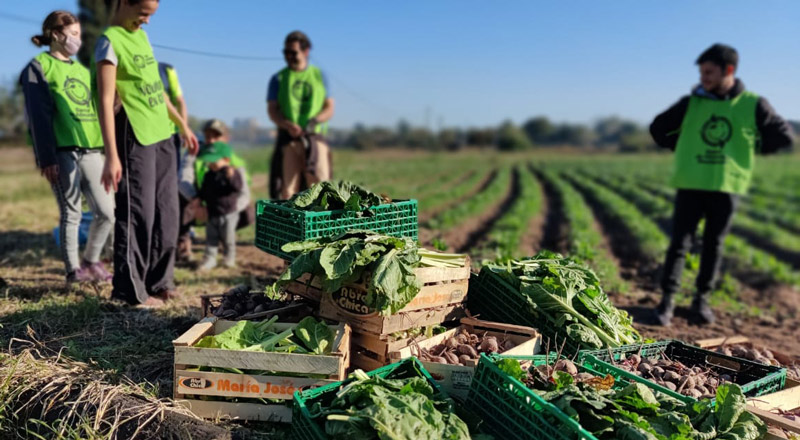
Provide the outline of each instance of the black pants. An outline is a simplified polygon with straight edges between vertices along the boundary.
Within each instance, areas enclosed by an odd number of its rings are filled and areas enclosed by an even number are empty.
[[[690,249],[695,232],[701,219],[705,218],[705,226],[703,234],[700,269],[696,282],[697,293],[705,293],[711,291],[718,278],[724,239],[730,228],[739,199],[737,195],[722,192],[691,190],[678,190],[675,201],[672,238],[666,257],[662,285],[663,292],[668,295],[673,294],[680,288],[682,271],[684,267],[686,254]]]
[[[116,118],[118,152],[122,165],[122,177],[116,194],[114,256],[114,271],[112,296],[134,304],[145,302],[150,295],[174,288],[173,276],[179,221],[179,209],[175,145],[171,138],[146,147],[138,143],[126,115],[122,109]]]

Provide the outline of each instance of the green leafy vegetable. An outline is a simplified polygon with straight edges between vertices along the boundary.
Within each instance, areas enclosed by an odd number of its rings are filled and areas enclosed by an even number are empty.
[[[319,321],[312,317],[306,317],[299,323],[280,332],[275,331],[274,325],[279,317],[274,317],[269,320],[260,322],[246,321],[239,321],[228,329],[216,335],[203,337],[193,346],[204,348],[211,348],[231,350],[293,353],[322,355],[331,353],[335,337],[335,333],[323,322]]]
[[[367,215],[371,215],[370,208],[389,201],[383,197],[347,181],[325,181],[313,185],[309,188],[295,195],[285,203],[297,209],[312,211],[342,210],[360,212],[365,211]]]
[[[568,337],[585,348],[615,347],[640,342],[642,338],[632,325],[632,320],[629,315],[613,306],[601,287],[598,279],[592,270],[570,259],[549,251],[543,251],[535,256],[527,259],[510,261],[505,265],[491,264],[483,268],[496,273],[519,289],[520,293],[527,298],[531,312],[550,322],[553,328],[565,328]]]
[[[334,332],[323,322],[318,321],[312,317],[306,317],[297,324],[293,329],[293,333],[302,344],[313,354],[330,354],[332,350],[335,336]]]
[[[320,402],[313,403],[310,410],[313,418],[324,424],[326,434],[333,439],[385,439],[389,440],[410,439],[436,439],[465,440],[470,438],[466,424],[455,414],[452,401],[440,398],[424,377],[414,377],[402,379],[385,379],[377,376],[369,377],[362,370],[358,370],[351,375],[352,381],[339,391],[329,405],[324,408]]]

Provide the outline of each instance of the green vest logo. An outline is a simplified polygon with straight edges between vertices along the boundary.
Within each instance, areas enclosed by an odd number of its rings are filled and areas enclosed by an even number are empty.
[[[302,102],[306,102],[311,99],[312,91],[312,87],[310,83],[306,81],[298,80],[293,83],[292,88],[292,94],[294,98]]]
[[[731,139],[733,130],[732,125],[729,119],[723,116],[712,115],[703,125],[701,131],[702,138],[705,143],[710,146],[719,148],[723,148],[727,142]]]
[[[76,78],[67,77],[64,84],[64,90],[67,97],[77,105],[88,106],[90,98],[90,91],[86,84]]]
[[[133,61],[134,65],[140,69],[144,69],[147,66],[155,62],[155,58],[149,55],[142,56],[144,55],[133,55]]]

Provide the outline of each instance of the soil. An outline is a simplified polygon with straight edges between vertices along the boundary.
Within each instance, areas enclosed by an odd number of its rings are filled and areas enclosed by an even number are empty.
[[[460,252],[465,252],[472,248],[476,247],[483,237],[491,230],[494,225],[508,210],[520,193],[518,171],[514,170],[512,174],[511,183],[508,187],[507,193],[499,200],[479,215],[471,218],[454,228],[448,231],[443,234],[443,239],[450,249]]]
[[[475,188],[460,198],[451,199],[449,202],[422,212],[419,215],[419,223],[424,224],[442,212],[460,203],[485,190],[497,176],[498,170],[494,169],[488,174],[485,177]],[[468,179],[472,174],[466,175],[462,181]]]
[[[568,224],[563,211],[562,201],[552,186],[537,173],[543,193],[544,218],[544,223],[543,236],[540,241],[540,249],[546,249],[565,254],[569,251],[568,236]]]

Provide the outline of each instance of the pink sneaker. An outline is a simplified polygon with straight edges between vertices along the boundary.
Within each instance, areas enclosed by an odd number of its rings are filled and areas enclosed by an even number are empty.
[[[110,282],[114,276],[105,268],[105,265],[99,261],[95,263],[86,263],[85,261],[82,267],[89,271],[95,281],[106,282]]]
[[[66,279],[67,284],[73,284],[78,283],[95,281],[96,277],[89,267],[82,266],[74,271],[67,274]]]

